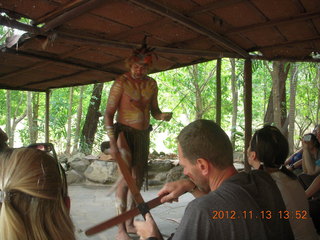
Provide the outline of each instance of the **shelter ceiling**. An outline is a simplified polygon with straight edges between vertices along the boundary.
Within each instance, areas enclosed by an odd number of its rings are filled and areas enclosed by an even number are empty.
[[[0,54],[0,87],[5,88],[44,91],[51,88],[63,87],[109,81],[125,71],[124,61],[131,53],[133,48],[139,47],[144,36],[148,35],[148,45],[155,47],[158,58],[155,62],[153,72],[166,70],[223,57],[246,58],[256,58],[270,60],[309,61],[320,61],[311,56],[318,55],[320,48],[320,5],[318,0],[177,0],[46,0],[1,0],[0,5],[0,24],[28,31],[18,42],[12,38],[7,40],[17,44],[2,46]],[[32,24],[22,24],[17,21],[21,16],[32,20]]]

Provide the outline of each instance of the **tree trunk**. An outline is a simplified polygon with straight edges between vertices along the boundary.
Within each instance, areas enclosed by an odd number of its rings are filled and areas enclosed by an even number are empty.
[[[195,104],[196,116],[195,118],[197,119],[201,119],[203,115],[203,104],[202,99],[201,92],[199,84],[199,78],[198,69],[198,65],[192,65],[191,67],[191,71],[190,71],[192,79],[193,79],[193,83],[195,92],[196,102]]]
[[[207,83],[212,79],[213,74],[215,70],[214,68],[212,69],[211,70],[207,76],[203,76],[203,70],[199,70],[199,66],[197,65],[193,65],[187,68],[192,81],[191,82],[193,89],[192,90],[195,96],[195,103],[192,102],[192,107],[194,107],[195,111],[195,119],[199,119],[203,118],[203,115],[211,108],[212,104],[209,102],[206,103],[205,99],[206,97],[204,93],[205,88],[207,87]]]
[[[80,151],[86,154],[91,154],[95,135],[97,128],[99,117],[101,117],[101,112],[100,114],[99,109],[101,101],[101,96],[103,88],[103,83],[96,83],[98,84],[94,84],[92,95],[88,109],[84,125],[82,131],[80,142]]]
[[[69,103],[68,112],[67,129],[66,148],[65,152],[66,154],[70,154],[71,144],[71,133],[72,115],[73,97],[74,88],[72,87],[70,87],[69,90]]]
[[[11,117],[12,113],[11,100],[11,92],[12,91],[8,90],[6,92],[6,105],[7,111],[6,122],[6,126],[5,130],[8,136],[8,143],[9,147],[13,147],[13,138],[11,130]]]
[[[39,111],[40,93],[38,92],[33,92],[33,130],[32,134],[35,141],[36,143],[38,140],[38,125]]]
[[[280,90],[280,78],[279,80],[280,65],[276,63],[279,63],[277,62],[273,62],[272,83],[273,82],[272,92],[273,98],[273,110],[274,116],[273,121],[276,127],[281,128],[281,109]]]
[[[11,129],[12,137],[12,142],[13,143],[14,143],[14,136],[15,130],[19,122],[23,120],[27,115],[27,109],[22,113],[23,114],[17,117],[15,116],[14,115]],[[12,148],[13,146],[13,144],[12,144]]]
[[[269,71],[271,75],[273,81],[273,85],[268,104],[267,111],[265,114],[264,122],[268,124],[274,123],[286,136],[288,131],[287,128],[288,120],[287,122],[286,101],[286,90],[285,85],[288,74],[290,68],[290,64],[286,64],[285,62],[274,61],[273,64],[273,70],[270,70],[266,62],[265,65]],[[275,85],[277,89],[273,89]],[[274,107],[277,107],[276,112]],[[274,100],[279,102],[274,102]],[[273,94],[276,93],[276,96]]]
[[[236,126],[237,122],[238,98],[238,90],[236,81],[235,64],[235,59],[233,58],[230,59],[231,67],[231,82],[232,100],[233,106],[232,113],[232,117],[231,136],[231,140],[233,148],[234,149],[235,149],[236,135],[236,130],[237,132]]]
[[[34,139],[33,138],[32,131],[33,125],[32,121],[33,123],[33,119],[32,104],[32,92],[28,91],[27,94],[27,115],[29,131],[29,135],[30,143],[35,143]]]
[[[21,121],[26,117],[27,113],[27,108],[20,116],[16,116],[18,115],[18,110],[19,108],[17,107],[12,117],[12,124],[10,116],[7,120],[7,128],[9,129],[10,137],[8,133],[9,139],[9,146],[12,147],[14,146],[14,135],[16,127],[20,121]],[[9,95],[7,91],[7,98],[8,96],[7,103],[7,108],[8,112],[12,113],[11,102],[11,94],[9,91]],[[21,95],[21,97],[19,100],[18,106],[20,106],[21,106],[24,99],[23,95]],[[9,105],[10,103],[10,107]],[[9,127],[10,125],[10,129]]]
[[[296,62],[291,69],[290,86],[290,100],[289,119],[289,130],[288,135],[289,151],[291,155],[294,151],[294,133],[295,113],[295,104],[296,90],[297,80],[297,76],[298,70]]]
[[[74,140],[73,153],[74,153],[78,151],[78,147],[80,136],[80,127],[82,116],[83,97],[83,94],[85,87],[86,86],[81,86],[80,89],[79,104],[78,102],[77,115],[76,121],[75,136]]]
[[[27,92],[27,115],[28,121],[29,133],[30,143],[35,143],[37,142],[38,134],[38,119],[39,99],[39,93]]]

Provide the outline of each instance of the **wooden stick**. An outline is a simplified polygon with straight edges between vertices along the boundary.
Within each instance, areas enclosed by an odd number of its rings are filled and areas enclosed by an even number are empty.
[[[139,210],[136,206],[136,208],[130,210],[122,214],[112,218],[108,220],[94,226],[85,231],[85,234],[88,236],[93,235],[112,227],[121,223],[140,214]],[[162,204],[160,201],[160,199],[164,196],[160,196],[151,200],[146,203],[149,208],[150,209],[154,208]]]
[[[143,216],[144,218],[145,216],[144,215],[149,211],[147,208],[146,204],[143,199],[138,187],[137,186],[125,161],[122,157],[120,153],[120,151],[118,151],[114,156],[117,162],[123,176],[126,182],[131,193],[133,198],[138,206],[139,210]],[[160,240],[163,240],[163,238],[156,224],[155,223],[156,230],[161,238]],[[124,135],[120,135],[124,133],[120,133],[119,137],[121,138]],[[152,217],[150,213],[151,219]]]

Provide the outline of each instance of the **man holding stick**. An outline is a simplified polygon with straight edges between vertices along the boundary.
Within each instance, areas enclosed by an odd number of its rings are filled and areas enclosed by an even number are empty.
[[[179,163],[184,169],[184,174],[190,178],[167,184],[159,191],[158,196],[164,195],[160,201],[165,202],[176,201],[179,196],[188,191],[197,198],[189,203],[179,226],[172,240],[200,240],[221,239],[236,240],[243,239],[250,240],[261,239],[283,240],[294,239],[288,220],[278,215],[286,210],[280,191],[270,175],[260,170],[255,170],[248,173],[243,172],[238,173],[233,164],[233,152],[231,143],[225,132],[213,121],[203,119],[192,122],[181,131],[178,137],[178,147]],[[154,223],[147,213],[146,221],[134,221],[138,234],[143,239],[153,240],[160,239],[154,227]]]
[[[110,152],[112,156],[120,150],[130,169],[139,189],[141,188],[149,154],[149,134],[151,130],[150,121],[150,114],[157,120],[169,121],[172,117],[172,113],[164,113],[159,109],[157,97],[158,93],[157,82],[146,74],[152,65],[153,49],[147,48],[145,41],[141,48],[135,50],[132,56],[127,59],[126,63],[130,71],[118,77],[115,81],[110,91],[105,116],[105,125],[110,141]],[[135,205],[132,197],[128,191],[127,184],[123,178],[116,189],[116,206],[118,214],[125,212],[127,210],[132,209]],[[133,219],[125,223],[120,224],[117,236],[117,240],[126,240],[130,239],[128,233],[135,233],[136,231],[133,225]],[[116,123],[114,125],[114,116],[117,111]]]

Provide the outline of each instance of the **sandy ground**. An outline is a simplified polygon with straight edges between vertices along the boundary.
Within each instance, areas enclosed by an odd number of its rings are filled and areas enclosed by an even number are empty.
[[[87,185],[73,185],[69,186],[69,194],[71,198],[71,215],[76,229],[77,239],[82,240],[88,239],[95,240],[114,240],[117,232],[117,227],[114,227],[97,234],[90,236],[86,236],[84,232],[89,228],[95,225],[114,217],[116,213],[114,201],[115,201],[114,195],[107,197],[108,186],[97,186]],[[151,212],[157,224],[165,239],[173,232],[177,229],[178,223],[183,215],[186,206],[193,198],[192,194],[187,193],[181,196],[178,203],[165,203],[151,210]],[[153,187],[146,191],[141,191],[142,195],[145,201],[148,201],[158,196],[157,193],[160,187]],[[142,219],[141,215],[136,218]]]

